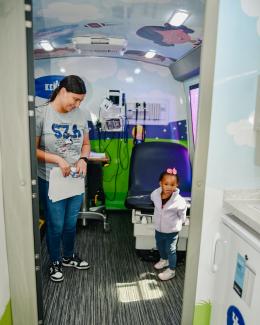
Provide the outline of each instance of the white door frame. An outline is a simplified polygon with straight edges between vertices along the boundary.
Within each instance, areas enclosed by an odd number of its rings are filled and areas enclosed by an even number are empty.
[[[0,44],[2,44],[0,54],[0,92],[0,148],[2,156],[3,180],[3,198],[9,278],[13,325],[38,325],[37,291],[36,286],[36,268],[34,248],[33,217],[33,186],[31,175],[29,120],[28,103],[28,78],[26,29],[30,27],[30,22],[26,22],[25,10],[30,8],[25,6],[24,0],[0,0]]]
[[[217,35],[218,20],[219,4],[219,0],[206,0],[204,24],[204,31],[200,69],[200,85],[199,108],[197,135],[196,147],[195,152],[193,168],[192,195],[192,199],[190,225],[187,253],[185,279],[183,300],[182,319],[182,325],[189,325],[193,324],[194,312],[196,301],[196,296],[198,269],[201,238],[201,233],[203,220],[202,220],[204,205],[205,184],[207,168],[208,153],[210,130],[213,88]]]

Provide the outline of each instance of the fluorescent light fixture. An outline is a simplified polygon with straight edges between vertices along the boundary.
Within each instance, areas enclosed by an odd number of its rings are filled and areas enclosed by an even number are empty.
[[[140,68],[136,68],[134,71],[135,74],[139,74],[141,71],[141,69]]]
[[[149,59],[153,58],[156,54],[156,52],[152,50],[148,51],[145,55],[145,57]]]
[[[40,42],[40,46],[46,51],[50,51],[54,50],[54,48],[48,40],[41,40]]]
[[[130,76],[128,77],[126,77],[125,80],[127,83],[131,83],[134,82],[134,78]]]
[[[173,15],[170,19],[168,23],[173,26],[175,26],[177,27],[182,25],[190,15],[191,14],[187,11],[183,10],[176,10]]]

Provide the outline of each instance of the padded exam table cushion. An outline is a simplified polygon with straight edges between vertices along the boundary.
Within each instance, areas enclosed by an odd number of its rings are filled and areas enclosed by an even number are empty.
[[[180,180],[180,194],[185,198],[191,198],[191,178],[192,180],[191,168],[188,151],[185,147],[177,143],[163,142],[143,142],[145,143],[137,144],[133,149],[130,162],[129,185],[129,189],[125,204],[126,207],[132,209],[138,209],[145,210],[148,212],[152,212],[154,208],[153,203],[150,198],[151,192],[159,186],[159,177],[162,171],[167,170],[165,169],[174,167],[177,169]]]

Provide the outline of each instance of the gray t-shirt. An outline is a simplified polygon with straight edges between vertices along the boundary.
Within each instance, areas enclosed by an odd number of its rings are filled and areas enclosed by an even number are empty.
[[[79,108],[73,110],[67,113],[60,113],[54,110],[52,106],[48,104],[36,108],[36,136],[41,137],[40,142],[39,149],[51,153],[56,154],[64,158],[68,163],[72,165],[76,163],[80,156],[83,142],[83,137],[88,131],[86,114]],[[50,170],[57,165],[40,161],[38,163],[38,176],[48,181],[49,179]]]

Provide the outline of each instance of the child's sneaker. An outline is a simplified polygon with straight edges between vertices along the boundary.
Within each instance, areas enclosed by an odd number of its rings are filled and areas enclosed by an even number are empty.
[[[72,254],[74,255],[70,258],[63,258],[62,261],[62,265],[66,267],[73,267],[79,269],[86,269],[90,268],[90,264],[89,266],[88,262],[81,260],[76,254]]]
[[[160,259],[154,266],[155,269],[159,270],[163,268],[168,266],[169,264],[168,260]]]
[[[160,280],[164,281],[172,279],[174,276],[175,278],[175,270],[172,270],[168,268],[166,270],[161,273],[158,274],[158,276],[160,279]]]
[[[62,271],[62,263],[58,261],[54,262],[53,262],[50,267],[50,279],[55,282],[59,282],[64,280],[64,279]]]

